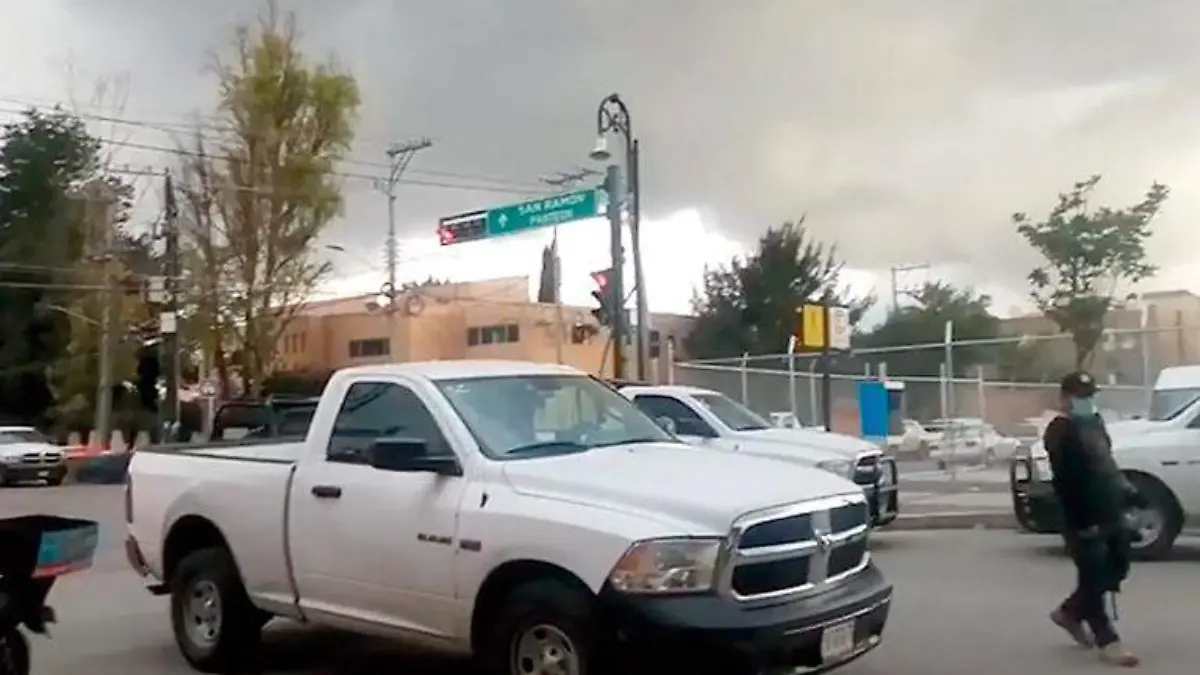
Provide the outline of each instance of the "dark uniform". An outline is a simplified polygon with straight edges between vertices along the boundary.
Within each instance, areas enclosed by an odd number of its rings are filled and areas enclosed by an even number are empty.
[[[1053,473],[1052,483],[1063,511],[1065,543],[1077,569],[1077,587],[1051,616],[1081,644],[1099,647],[1106,658],[1120,665],[1136,665],[1136,660],[1121,649],[1118,636],[1108,613],[1105,600],[1118,592],[1129,571],[1130,532],[1126,520],[1126,511],[1137,494],[1120,471],[1112,455],[1112,443],[1103,421],[1091,402],[1096,390],[1094,382],[1087,373],[1072,373],[1060,382],[1066,409],[1045,429],[1044,441]],[[1084,625],[1092,631],[1090,636],[1084,629]]]

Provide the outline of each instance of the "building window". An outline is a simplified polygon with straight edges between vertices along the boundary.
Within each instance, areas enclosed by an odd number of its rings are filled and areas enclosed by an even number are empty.
[[[350,358],[363,358],[385,356],[389,355],[390,351],[390,346],[389,341],[385,338],[355,340],[349,341],[349,352]]]
[[[482,345],[505,344],[516,343],[520,341],[520,332],[518,323],[467,328],[467,346],[472,347]]]

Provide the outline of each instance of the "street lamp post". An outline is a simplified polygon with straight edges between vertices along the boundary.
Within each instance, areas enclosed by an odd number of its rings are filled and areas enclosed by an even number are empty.
[[[618,94],[614,93],[602,100],[597,111],[597,144],[590,157],[598,161],[607,161],[612,156],[607,147],[607,134],[615,133],[621,136],[625,145],[626,194],[628,198],[630,238],[633,258],[637,332],[635,338],[637,378],[640,382],[646,380],[649,360],[648,349],[649,316],[640,244],[640,201],[639,142],[632,132],[631,118],[627,107]],[[620,276],[624,270],[614,268],[613,273]],[[609,198],[615,200],[618,196],[610,193]],[[621,349],[622,345],[617,343],[615,349]]]

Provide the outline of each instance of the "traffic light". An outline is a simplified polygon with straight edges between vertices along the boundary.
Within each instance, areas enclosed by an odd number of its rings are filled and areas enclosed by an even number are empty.
[[[591,273],[591,277],[598,288],[591,293],[597,304],[597,309],[591,310],[591,314],[601,326],[610,326],[616,309],[616,304],[613,300],[611,278],[612,268]]]

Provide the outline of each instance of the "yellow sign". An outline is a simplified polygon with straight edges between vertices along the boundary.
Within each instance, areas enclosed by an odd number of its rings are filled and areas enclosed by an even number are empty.
[[[800,342],[803,347],[809,349],[824,349],[826,340],[826,314],[824,306],[807,304],[797,311],[801,316]]]

